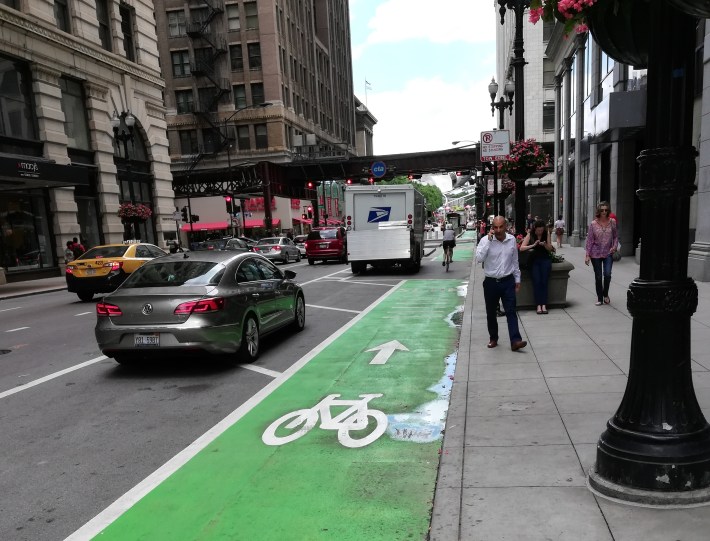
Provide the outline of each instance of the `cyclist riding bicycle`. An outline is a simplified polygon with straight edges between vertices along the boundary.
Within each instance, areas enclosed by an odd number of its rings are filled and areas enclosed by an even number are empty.
[[[442,266],[444,266],[446,262],[446,253],[448,248],[450,254],[449,258],[451,262],[453,259],[453,249],[456,245],[455,238],[455,233],[453,229],[453,225],[447,222],[443,237],[443,242],[442,244],[445,256],[444,258],[444,262],[442,262]]]

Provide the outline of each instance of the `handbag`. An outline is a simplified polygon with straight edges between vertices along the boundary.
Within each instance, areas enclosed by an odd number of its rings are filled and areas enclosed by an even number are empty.
[[[621,248],[621,244],[622,243],[618,242],[616,251],[612,254],[612,258],[614,262],[620,261],[621,257],[622,257],[620,252]]]
[[[525,251],[519,250],[518,256],[519,258],[519,268],[522,270],[529,270],[532,264],[532,261],[534,257],[534,250],[527,250]]]

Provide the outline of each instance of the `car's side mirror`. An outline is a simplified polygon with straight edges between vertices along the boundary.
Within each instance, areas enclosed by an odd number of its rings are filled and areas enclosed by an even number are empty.
[[[290,279],[291,280],[295,278],[297,274],[297,273],[291,270],[285,270],[284,273],[286,279]]]

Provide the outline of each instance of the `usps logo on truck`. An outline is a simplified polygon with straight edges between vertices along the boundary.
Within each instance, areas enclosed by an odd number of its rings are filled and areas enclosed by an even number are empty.
[[[391,207],[371,207],[369,211],[368,218],[368,223],[384,222],[388,221],[391,213]]]

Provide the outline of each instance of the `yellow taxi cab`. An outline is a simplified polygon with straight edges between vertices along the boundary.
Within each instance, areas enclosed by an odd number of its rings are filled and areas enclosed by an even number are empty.
[[[67,264],[65,276],[69,292],[76,293],[81,301],[89,301],[93,298],[94,294],[112,292],[134,271],[149,260],[166,255],[165,251],[152,244],[131,242],[97,246],[90,249],[73,261]]]

